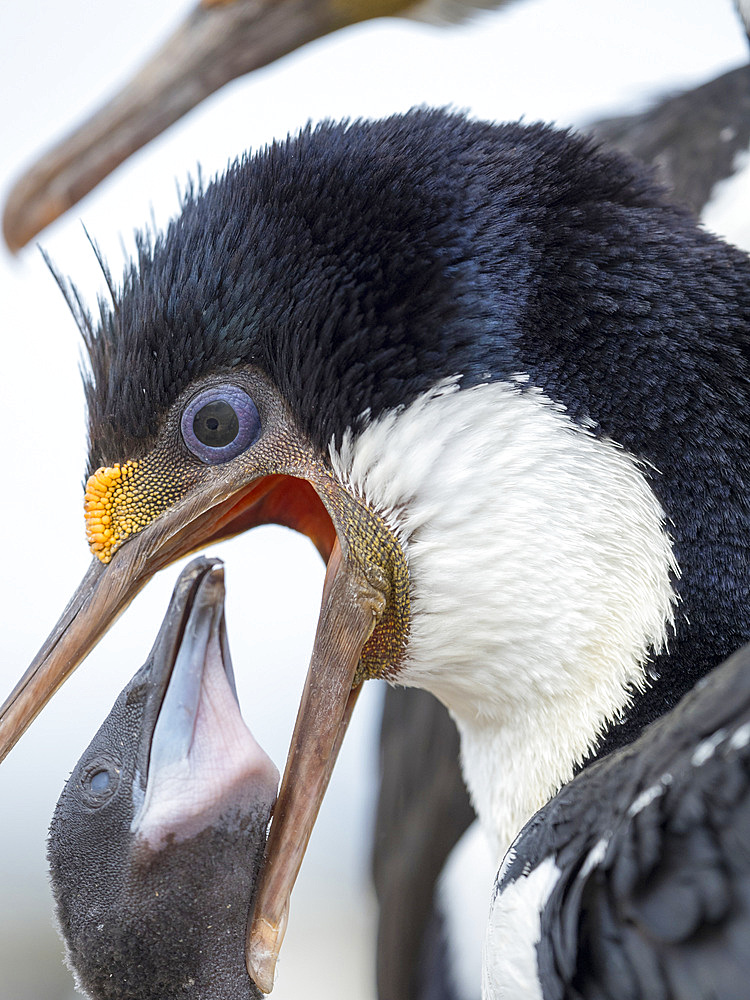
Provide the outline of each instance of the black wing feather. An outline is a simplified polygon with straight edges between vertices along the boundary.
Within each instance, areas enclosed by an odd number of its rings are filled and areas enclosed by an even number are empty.
[[[496,888],[495,899],[552,855],[561,874],[541,914],[541,937],[537,949],[539,974],[544,1000],[744,1000],[750,993],[750,646],[746,646],[718,668],[669,714],[652,725],[635,744],[588,768],[557,795],[522,831]]]

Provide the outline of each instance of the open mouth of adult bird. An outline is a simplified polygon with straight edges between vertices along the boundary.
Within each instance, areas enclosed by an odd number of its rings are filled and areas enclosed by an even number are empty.
[[[268,476],[248,485],[206,509],[201,509],[200,501],[169,509],[147,530],[133,536],[107,564],[95,558],[50,635],[0,710],[0,757],[1,761],[54,693],[154,574],[174,561],[209,544],[228,538],[265,523],[279,523],[308,533],[325,560],[330,557],[336,536],[332,521],[309,483],[286,476]]]
[[[296,439],[291,448],[269,418],[269,428],[253,452],[253,474],[230,463],[203,470],[197,486],[193,480],[180,499],[166,506],[113,551],[108,562],[96,556],[52,633],[0,711],[0,759],[4,757],[53,694],[155,572],[188,553],[263,523],[275,522],[304,531],[328,562],[321,607],[309,669],[271,828],[248,945],[248,970],[259,987],[269,993],[286,925],[289,898],[362,681],[369,676],[383,676],[396,667],[403,650],[408,619],[408,572],[401,547],[390,527],[332,475],[331,470]]]
[[[145,796],[131,826],[138,844],[156,853],[167,845],[191,839],[210,826],[233,817],[270,815],[278,785],[279,773],[244,722],[238,702],[225,623],[223,563],[199,557],[182,571],[148,662],[149,700],[144,718],[142,756],[137,769],[146,776]]]

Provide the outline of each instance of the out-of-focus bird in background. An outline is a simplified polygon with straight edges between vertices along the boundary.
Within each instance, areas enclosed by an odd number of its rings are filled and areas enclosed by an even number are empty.
[[[228,82],[261,67],[322,36],[357,23],[381,17],[404,16],[455,23],[474,16],[481,8],[503,7],[519,0],[374,0],[339,2],[332,0],[202,0],[179,27],[121,90],[23,173],[8,197],[2,221],[6,242],[13,251],[20,248],[84,196],[123,161]],[[592,130],[647,162],[656,162],[663,181],[675,192],[676,198],[700,212],[715,184],[734,173],[736,152],[747,148],[750,137],[750,67],[741,67],[693,90],[664,99],[657,106],[639,114],[595,124]],[[746,11],[740,4],[737,9],[747,27]]]
[[[374,18],[399,16],[431,16],[463,21],[485,5],[480,2],[457,0],[417,0],[344,0],[201,0],[163,45],[116,95],[24,173],[8,198],[3,223],[6,242],[11,249],[18,250],[58,216],[70,208],[123,161],[228,82],[264,66],[306,44],[332,32]],[[501,7],[514,0],[489,0],[486,7]]]

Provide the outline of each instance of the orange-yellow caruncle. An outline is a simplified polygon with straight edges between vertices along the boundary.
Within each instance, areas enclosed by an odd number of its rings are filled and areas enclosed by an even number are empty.
[[[156,516],[177,499],[178,491],[165,490],[162,483],[160,488],[155,489],[154,476],[147,473],[146,463],[128,461],[108,468],[100,468],[89,477],[86,486],[84,501],[84,511],[87,538],[91,552],[103,563],[109,563],[113,555],[126,539],[146,527]]]

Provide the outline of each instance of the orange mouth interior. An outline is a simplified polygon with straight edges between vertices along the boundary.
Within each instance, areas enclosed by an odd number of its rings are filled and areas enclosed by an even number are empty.
[[[201,537],[198,547],[234,536],[259,525],[272,523],[294,529],[310,538],[324,560],[328,562],[336,537],[335,529],[328,513],[316,491],[307,480],[281,475],[270,475],[262,478],[235,494],[216,509],[209,532]]]

